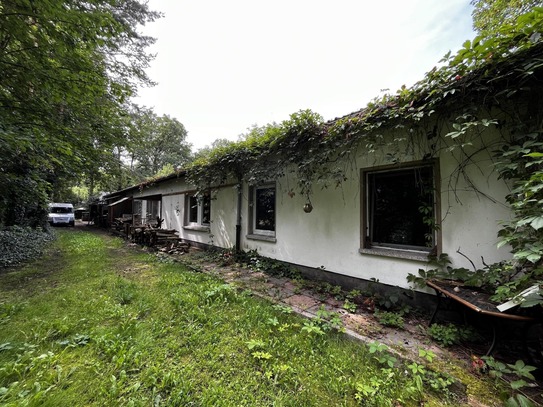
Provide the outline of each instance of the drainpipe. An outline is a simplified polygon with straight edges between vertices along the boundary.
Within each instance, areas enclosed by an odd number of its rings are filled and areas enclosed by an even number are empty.
[[[236,253],[241,253],[241,221],[242,199],[242,177],[238,175],[237,194],[237,213],[236,226],[235,249]]]

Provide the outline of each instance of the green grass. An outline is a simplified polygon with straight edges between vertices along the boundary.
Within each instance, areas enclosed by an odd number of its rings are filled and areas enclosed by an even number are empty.
[[[327,324],[314,325],[280,307],[229,286],[212,276],[187,270],[182,265],[163,263],[141,250],[126,248],[121,240],[85,231],[67,230],[58,232],[59,238],[41,259],[29,265],[0,274],[0,404],[4,406],[350,406],[391,406],[398,401],[402,406],[419,405],[422,399],[429,401],[429,405],[443,405],[444,388],[433,391],[427,377],[412,373],[380,347],[370,347],[349,339],[334,330],[326,330]]]

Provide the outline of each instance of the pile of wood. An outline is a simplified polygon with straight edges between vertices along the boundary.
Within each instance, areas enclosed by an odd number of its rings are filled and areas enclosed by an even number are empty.
[[[162,252],[172,255],[181,255],[188,252],[190,248],[190,246],[188,243],[180,241],[175,242],[171,241],[172,242],[168,242],[163,246],[158,249],[161,253]]]

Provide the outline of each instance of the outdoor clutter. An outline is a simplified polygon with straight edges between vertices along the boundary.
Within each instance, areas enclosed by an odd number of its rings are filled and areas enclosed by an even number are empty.
[[[162,221],[159,217],[154,222],[148,222],[144,224],[134,225],[132,215],[124,215],[121,217],[115,218],[111,225],[110,231],[114,234],[118,235],[137,244],[144,245],[155,248],[160,251],[170,254],[182,254],[188,252],[190,245],[181,238],[175,229],[160,229]]]

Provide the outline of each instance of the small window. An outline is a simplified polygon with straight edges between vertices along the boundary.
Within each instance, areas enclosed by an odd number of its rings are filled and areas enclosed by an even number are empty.
[[[186,210],[187,216],[186,225],[191,226],[209,226],[210,222],[211,204],[210,194],[206,193],[201,195],[191,195],[187,196],[186,201]]]
[[[275,210],[276,206],[275,199],[276,190],[274,185],[266,185],[252,188],[251,197],[252,233],[256,235],[275,236],[275,230],[276,226],[275,217]]]
[[[425,252],[430,252],[436,245],[436,229],[434,165],[425,165],[408,168],[368,171],[363,171],[363,179],[365,183],[364,212],[363,237],[362,248],[369,249],[381,248]]]

